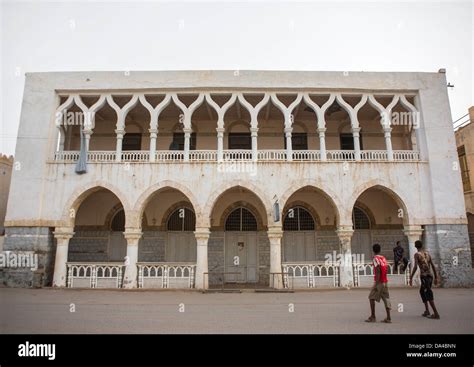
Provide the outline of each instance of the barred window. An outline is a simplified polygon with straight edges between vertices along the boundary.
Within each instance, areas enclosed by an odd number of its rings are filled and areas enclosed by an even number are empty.
[[[255,217],[248,209],[240,207],[232,211],[228,216],[225,223],[225,231],[257,231],[257,222]]]
[[[111,223],[111,230],[114,231],[118,231],[122,232],[125,231],[125,214],[123,209],[122,209],[118,211],[114,216]]]
[[[196,221],[195,214],[191,209],[187,208],[179,208],[172,212],[168,219],[167,226],[167,231],[195,231],[195,225]]]
[[[370,220],[366,213],[361,209],[357,207],[354,207],[352,215],[353,219],[354,230],[355,229],[370,229]]]
[[[287,212],[284,219],[283,225],[283,229],[289,231],[306,231],[315,230],[315,223],[313,218],[311,214],[305,208],[301,207],[296,207],[294,208],[290,208]]]

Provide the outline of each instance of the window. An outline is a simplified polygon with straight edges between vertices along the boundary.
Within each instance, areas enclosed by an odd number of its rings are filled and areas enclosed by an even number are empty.
[[[228,216],[225,223],[225,231],[257,231],[257,222],[255,217],[248,209],[240,207],[232,211]]]
[[[122,209],[115,214],[111,223],[111,230],[113,231],[117,231],[121,232],[125,231],[125,217],[124,210]]]
[[[365,212],[359,208],[358,207],[354,207],[352,215],[353,219],[353,223],[354,229],[370,229],[370,222],[369,218]]]
[[[195,231],[195,224],[196,220],[194,212],[188,208],[179,208],[172,212],[168,219],[167,226],[167,231]]]
[[[308,144],[307,133],[292,133],[292,149],[295,150],[308,150]],[[284,147],[286,150],[286,139],[284,136]]]
[[[464,193],[471,190],[471,188],[468,165],[466,154],[464,145],[458,148],[458,156],[460,164],[461,175],[462,179]]]
[[[352,133],[341,133],[340,136],[340,142],[341,150],[354,150],[354,141]],[[361,151],[363,148],[362,141],[362,137],[360,134],[359,141]]]
[[[242,132],[244,133],[229,133],[228,138],[228,148],[234,150],[250,150],[251,148],[251,133],[246,133]]]
[[[122,144],[122,150],[124,151],[128,151],[141,150],[141,137],[142,139],[141,133],[126,133],[124,136]]]
[[[173,133],[173,140],[170,147],[170,150],[184,150],[184,133],[176,132],[178,133]],[[190,140],[190,150],[196,150],[196,133],[191,133]]]
[[[283,229],[287,231],[315,231],[315,225],[314,220],[310,213],[305,208],[301,207],[296,207],[288,210],[285,216],[283,224]]]

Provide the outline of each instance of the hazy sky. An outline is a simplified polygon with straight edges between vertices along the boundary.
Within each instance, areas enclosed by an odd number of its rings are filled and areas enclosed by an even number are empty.
[[[0,153],[14,154],[24,83],[24,73],[40,71],[136,70],[225,69],[372,71],[436,71],[440,68],[447,68],[448,81],[456,87],[449,91],[453,120],[467,113],[467,108],[473,104],[474,85],[473,60],[474,7],[471,0],[455,1],[358,1],[306,2],[252,1],[240,2],[220,1],[200,2],[196,1],[112,2],[73,1],[31,2],[6,0],[1,3],[1,44]]]

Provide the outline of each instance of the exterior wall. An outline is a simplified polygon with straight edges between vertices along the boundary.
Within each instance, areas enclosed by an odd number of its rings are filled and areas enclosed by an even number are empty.
[[[4,155],[0,155],[0,238],[4,230],[4,222],[6,213],[8,197],[9,193],[13,162],[13,156],[8,157]],[[1,252],[1,246],[0,249]]]
[[[465,284],[471,271],[466,265],[455,267],[446,260],[454,247],[459,253],[470,254],[467,242],[466,214],[459,175],[452,170],[452,164],[457,158],[446,89],[446,79],[444,73],[352,73],[346,74],[334,72],[242,72],[237,79],[231,71],[207,72],[133,72],[128,77],[119,72],[95,73],[47,73],[27,74],[19,132],[19,136],[35,136],[34,143],[27,139],[18,139],[16,158],[23,168],[13,173],[5,226],[30,228],[70,227],[72,222],[68,211],[78,203],[79,196],[89,189],[100,186],[110,189],[120,200],[125,210],[127,228],[140,228],[140,214],[147,199],[155,190],[169,185],[186,195],[196,211],[198,227],[210,227],[209,216],[216,200],[222,192],[233,186],[241,186],[256,194],[262,203],[262,214],[269,226],[274,224],[271,211],[274,197],[279,198],[282,208],[293,193],[303,186],[311,185],[325,192],[334,201],[338,226],[350,227],[352,209],[356,201],[364,190],[377,185],[385,187],[395,193],[406,208],[403,225],[453,229],[440,236],[426,235],[427,246],[437,251],[447,285]],[[344,90],[373,93],[387,91],[412,91],[416,94],[415,103],[421,114],[421,123],[417,133],[417,146],[423,159],[419,162],[323,162],[311,163],[273,162],[257,163],[257,174],[222,172],[217,163],[193,163],[165,164],[133,163],[128,170],[122,163],[89,164],[87,175],[74,174],[74,164],[53,163],[51,159],[56,148],[57,129],[54,123],[54,112],[58,105],[57,91],[73,91],[134,90],[143,88],[144,79],[148,88],[179,90],[289,90],[319,91],[324,90]],[[337,149],[336,135],[331,136],[334,127],[328,122],[327,149]],[[45,241],[44,262],[48,262],[49,256],[55,250],[52,242]],[[7,234],[5,247],[13,247],[16,240]],[[376,149],[369,137],[363,149]],[[163,142],[163,148],[158,137],[158,149],[166,149],[170,146]],[[31,246],[31,238],[25,238],[24,247]],[[217,240],[212,234],[209,250]]]

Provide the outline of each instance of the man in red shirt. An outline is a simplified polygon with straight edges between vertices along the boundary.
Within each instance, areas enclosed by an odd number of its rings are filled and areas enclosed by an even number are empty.
[[[381,248],[379,244],[374,244],[373,247],[374,256],[373,260],[374,272],[374,284],[371,290],[368,298],[370,303],[371,313],[370,317],[365,322],[376,322],[375,309],[375,301],[380,302],[380,299],[382,299],[384,303],[386,311],[386,318],[382,321],[386,323],[391,323],[391,318],[390,313],[391,305],[389,297],[387,273],[388,264],[384,256],[380,255]]]

